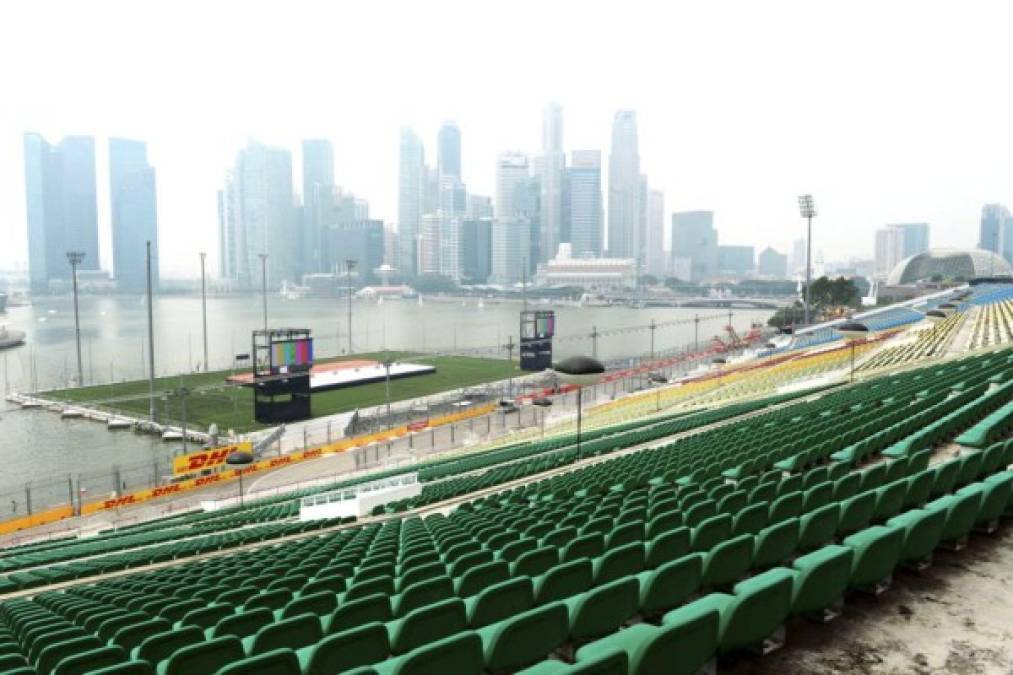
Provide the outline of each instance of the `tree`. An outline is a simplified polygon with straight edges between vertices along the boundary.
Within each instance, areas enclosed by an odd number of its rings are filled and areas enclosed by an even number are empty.
[[[813,309],[819,312],[825,313],[844,308],[854,308],[860,306],[860,294],[855,284],[852,280],[841,277],[832,280],[824,275],[812,283],[810,294],[810,301]]]

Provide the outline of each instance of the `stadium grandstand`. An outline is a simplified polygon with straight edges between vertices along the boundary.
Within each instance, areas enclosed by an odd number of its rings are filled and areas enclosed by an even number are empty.
[[[859,597],[890,598],[905,571],[930,568],[935,553],[1001,535],[1013,511],[1013,284],[971,284],[851,317],[870,332],[864,340],[849,339],[844,320],[819,325],[692,371],[675,381],[589,407],[579,437],[571,418],[535,433],[528,430],[421,462],[206,510],[196,509],[81,536],[21,535],[18,544],[0,542],[0,672],[17,675],[126,674],[318,675],[333,674],[692,674],[789,647],[798,625],[813,625],[832,644],[835,626]],[[414,488],[353,515],[307,518],[308,510],[395,484]],[[940,574],[960,574],[955,564]]]

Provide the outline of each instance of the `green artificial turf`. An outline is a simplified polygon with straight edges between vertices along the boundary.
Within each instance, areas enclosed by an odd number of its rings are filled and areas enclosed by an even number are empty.
[[[264,427],[253,420],[251,389],[244,387],[225,387],[224,380],[232,371],[219,371],[159,378],[155,380],[156,403],[159,419],[179,423],[183,416],[181,399],[164,393],[180,386],[188,387],[192,392],[186,399],[188,425],[204,429],[215,422],[223,432],[230,429],[240,432]],[[429,357],[421,355],[391,354],[392,358],[436,366],[436,373],[392,380],[390,386],[392,402],[420,397],[508,378],[520,374],[515,363],[500,359],[447,356]],[[92,403],[130,415],[146,417],[149,409],[147,379],[111,384],[50,391],[42,396],[69,402]],[[313,416],[317,417],[381,405],[385,402],[384,382],[317,393],[312,396]],[[348,358],[380,360],[384,357],[380,352],[352,356]]]

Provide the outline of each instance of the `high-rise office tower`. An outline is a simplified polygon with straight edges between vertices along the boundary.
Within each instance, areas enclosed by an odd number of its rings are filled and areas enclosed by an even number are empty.
[[[451,176],[460,181],[462,177],[461,166],[461,131],[454,121],[445,121],[438,131],[438,147],[437,168],[439,177]]]
[[[520,152],[506,152],[501,154],[497,160],[496,174],[495,217],[493,222],[492,261],[492,280],[496,283],[507,284],[516,282],[522,279],[524,262],[530,255],[531,243],[530,221],[525,216],[524,206],[526,201],[520,190],[529,183],[529,158]]]
[[[780,280],[786,278],[788,263],[788,256],[784,254],[779,253],[771,247],[766,247],[757,257],[757,270],[760,276],[776,280]]]
[[[803,237],[793,240],[792,249],[789,264],[790,266],[789,275],[793,277],[805,278],[806,254],[806,239]]]
[[[674,267],[683,267],[687,265],[684,261],[688,261],[690,281],[699,281],[714,277],[718,272],[718,234],[713,225],[713,212],[708,211],[673,212],[672,219],[671,251]]]
[[[578,150],[572,152],[571,165],[567,171],[567,179],[569,203],[570,237],[571,248],[573,257],[600,257],[602,253],[603,223],[602,189],[601,182],[601,152],[597,150]]]
[[[720,274],[724,276],[743,277],[750,275],[755,270],[755,252],[753,246],[729,245],[720,245],[718,249],[718,269]]]
[[[886,277],[891,271],[904,257],[903,253],[904,243],[903,232],[900,228],[889,227],[878,228],[875,232],[875,274]]]
[[[227,173],[226,184],[219,197],[221,248],[229,253],[223,256],[222,277],[234,279],[240,288],[259,288],[261,284],[261,254],[267,254],[267,284],[275,289],[284,281],[297,281],[300,238],[292,236],[296,215],[292,185],[292,157],[287,149],[270,147],[251,140],[237,155],[234,167]]]
[[[886,226],[900,231],[902,240],[900,253],[902,259],[927,251],[930,247],[929,242],[929,223],[901,223]]]
[[[609,159],[608,214],[608,256],[614,258],[637,258],[641,247],[642,237],[639,229],[642,222],[640,218],[640,169],[636,115],[635,111],[621,110],[616,113],[613,121],[611,153]]]
[[[67,251],[79,251],[85,254],[79,270],[99,270],[99,257],[94,140],[86,136],[68,136],[56,145],[50,145],[40,134],[26,133],[23,140],[24,150],[30,286],[33,293],[47,293],[50,280],[67,280],[71,278],[71,269],[66,256]]]
[[[159,276],[158,256],[157,208],[155,170],[148,164],[145,143],[133,140],[110,138],[109,143],[110,206],[113,247],[113,265],[117,288],[121,291],[140,292],[146,289],[146,242],[152,242],[152,285],[157,288]]]
[[[923,252],[929,249],[929,225],[925,223],[903,223],[901,224],[890,224],[878,229],[875,234],[875,268],[876,274],[887,275],[897,263],[906,258]]]
[[[541,210],[540,219],[540,261],[545,262],[553,257],[564,234],[563,211],[563,197],[565,162],[565,154],[563,148],[563,133],[562,110],[557,103],[549,103],[543,113],[542,147],[543,159],[540,202]]]
[[[460,229],[460,273],[463,282],[471,284],[485,284],[491,272],[492,232],[492,219],[486,218],[463,220]]]
[[[1001,204],[995,203],[983,205],[981,213],[978,248],[995,252],[1001,255],[1008,261],[1013,262],[1013,218],[1008,208]]]
[[[660,279],[665,276],[667,264],[664,246],[664,195],[663,191],[651,189],[648,194],[647,215],[646,272]]]
[[[493,215],[492,197],[470,193],[466,193],[466,220],[492,219]]]
[[[399,259],[401,274],[408,277],[414,276],[418,273],[417,262],[417,247],[421,226],[428,177],[424,159],[424,148],[420,139],[414,131],[408,128],[402,128],[400,136],[398,210]]]
[[[335,185],[334,178],[334,159],[332,142],[325,139],[309,139],[302,142],[303,191],[302,234],[298,265],[302,273],[324,272],[332,269],[335,261],[330,254],[331,249],[326,238],[326,228],[331,225]]]

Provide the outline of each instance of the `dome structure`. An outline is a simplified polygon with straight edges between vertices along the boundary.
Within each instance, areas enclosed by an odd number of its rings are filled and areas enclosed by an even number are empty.
[[[990,251],[978,249],[932,249],[907,258],[898,263],[888,276],[887,285],[892,286],[911,284],[937,276],[947,279],[961,278],[968,280],[979,277],[1006,276],[1013,276],[1013,268],[1004,258]]]

